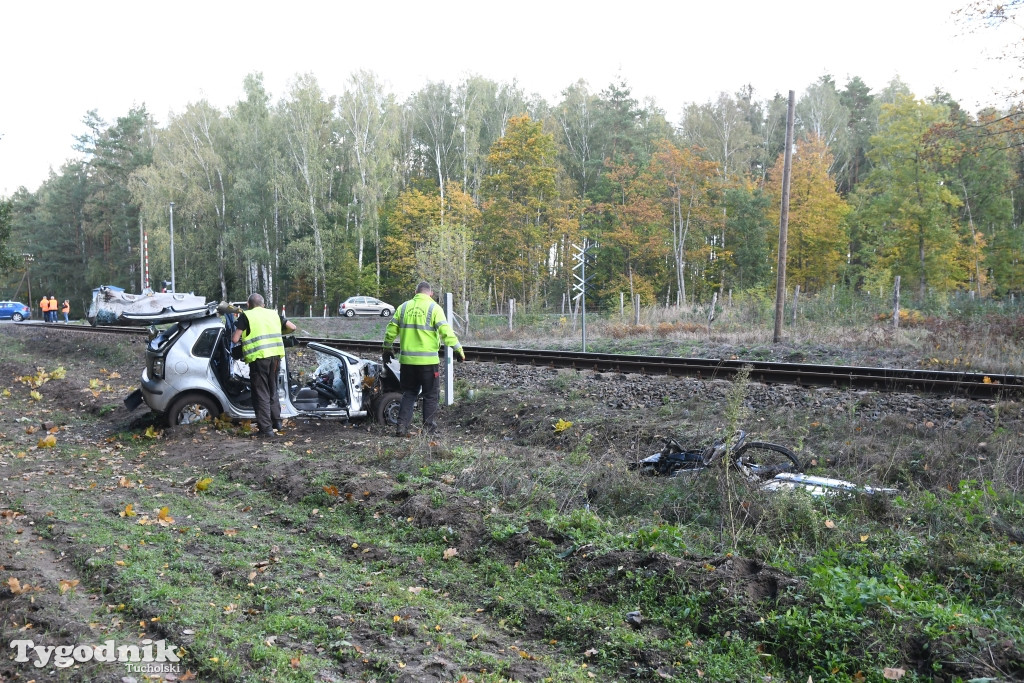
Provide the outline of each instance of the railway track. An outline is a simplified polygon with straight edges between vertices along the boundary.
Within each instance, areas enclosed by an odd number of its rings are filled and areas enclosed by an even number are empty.
[[[687,358],[475,346],[462,346],[469,361],[514,364],[605,372],[692,377],[705,380],[731,379],[745,370],[752,380],[768,384],[789,384],[812,387],[829,387],[966,396],[974,398],[1018,398],[1024,395],[1024,376],[1003,374],[787,363],[725,359]],[[300,345],[314,342],[366,356],[378,356],[381,348],[380,341],[311,337],[297,337]],[[146,335],[147,329],[136,327],[58,325],[54,329],[98,333]]]

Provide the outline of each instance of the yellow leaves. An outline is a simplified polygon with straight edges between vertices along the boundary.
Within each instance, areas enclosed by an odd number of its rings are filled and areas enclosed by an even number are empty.
[[[48,434],[47,436],[41,439],[37,443],[37,448],[52,448],[56,446],[56,437],[52,434]]]
[[[402,617],[398,615],[394,615],[393,618],[393,623],[399,623],[402,619]]]
[[[553,428],[555,433],[560,433],[572,427],[574,422],[564,420],[560,418],[554,425]]]
[[[144,433],[144,437],[152,439],[159,438],[162,436],[162,431],[158,430],[153,424],[147,427]]]
[[[195,487],[195,491],[199,492],[207,490],[213,481],[213,477],[207,477],[200,480],[196,482]]]
[[[63,594],[77,587],[80,581],[77,579],[67,580],[62,578],[59,582],[59,590],[61,594]]]
[[[867,534],[861,534],[860,537],[860,542],[864,543],[865,542],[869,539],[869,535]]]
[[[174,519],[170,516],[168,507],[164,506],[159,510],[157,518],[158,523],[162,526],[168,526],[174,523]]]
[[[33,590],[41,590],[41,588],[30,586],[32,585],[26,584],[22,585],[18,579],[14,577],[9,577],[6,582],[8,588],[13,595],[20,595]]]
[[[322,487],[325,493],[332,497],[338,497],[340,494],[339,490],[336,486],[332,485],[326,485]]]
[[[170,516],[168,507],[165,506],[156,511],[156,518],[152,519],[147,515],[141,516],[136,523],[139,525],[158,525],[166,527],[174,523],[174,518]],[[131,510],[132,506],[130,503],[123,512],[118,514],[124,517],[133,516],[136,514]]]
[[[454,546],[443,551],[443,558],[445,561],[449,560],[458,555],[458,550]]]
[[[125,488],[131,488],[135,486],[135,483],[124,476],[121,476],[118,481],[118,486]]]
[[[119,516],[123,518],[128,517],[132,517],[137,516],[133,508],[133,504],[130,503],[125,506],[124,510],[119,512]]]
[[[38,388],[47,382],[52,379],[62,379],[66,376],[66,372],[62,365],[51,372],[47,372],[43,367],[36,367],[36,374],[16,377],[16,380],[34,388]]]
[[[42,396],[38,391],[34,390],[32,390],[29,395],[33,400],[37,401],[41,401],[43,397]]]

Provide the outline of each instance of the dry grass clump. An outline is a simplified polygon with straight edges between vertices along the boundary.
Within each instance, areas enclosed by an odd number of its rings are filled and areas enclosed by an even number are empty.
[[[652,329],[647,325],[615,324],[607,325],[606,331],[607,335],[616,339],[621,339],[649,335]]]
[[[921,311],[913,309],[901,309],[899,312],[900,327],[913,327],[924,326],[934,319],[925,316]],[[875,315],[875,320],[880,321],[892,321],[892,312],[885,312]]]

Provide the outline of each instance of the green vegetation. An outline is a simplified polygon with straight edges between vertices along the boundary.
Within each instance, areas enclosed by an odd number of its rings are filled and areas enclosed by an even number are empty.
[[[55,644],[68,637],[58,624],[76,624],[80,640],[164,638],[184,650],[183,665],[202,680],[399,680],[435,674],[456,681],[714,680],[915,681],[1012,680],[1023,675],[1024,510],[1019,469],[1022,412],[1014,401],[988,406],[958,399],[935,399],[951,417],[947,426],[908,425],[908,414],[874,415],[876,395],[817,392],[806,404],[783,405],[743,378],[717,386],[717,397],[665,395],[652,408],[602,410],[604,393],[624,381],[551,373],[526,401],[519,390],[494,385],[449,409],[446,422],[473,426],[451,430],[439,440],[393,439],[372,428],[298,425],[276,446],[253,442],[242,430],[217,424],[161,432],[148,423],[107,423],[105,387],[89,411],[76,408],[95,378],[80,365],[65,373],[49,367],[26,377],[8,370],[28,366],[29,344],[4,343],[1,416],[8,439],[0,443],[5,500],[0,535],[18,559],[0,572],[2,635],[12,638],[31,620],[35,640]],[[795,448],[812,473],[900,489],[896,495],[767,493],[736,471],[720,466],[673,479],[641,477],[627,465],[665,434],[686,435],[696,447],[739,426]],[[66,681],[111,674],[110,668],[69,668]],[[37,588],[21,593],[9,591],[11,577]],[[29,673],[4,660],[0,675]],[[54,578],[79,580],[69,591],[58,590]]]

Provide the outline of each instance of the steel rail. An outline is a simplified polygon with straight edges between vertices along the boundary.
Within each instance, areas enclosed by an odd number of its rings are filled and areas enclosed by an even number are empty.
[[[756,361],[628,355],[601,353],[491,347],[463,346],[467,359],[473,361],[652,375],[688,376],[708,380],[732,378],[745,371],[751,379],[768,384],[772,383],[926,393],[944,395],[962,395],[976,398],[1015,397],[1024,395],[1024,376],[1005,374],[849,366],[837,366]],[[358,340],[302,337],[300,343],[314,341],[329,346],[362,353],[379,354],[381,347],[380,342]]]
[[[1006,374],[804,364],[759,361],[628,355],[603,353],[474,346],[462,346],[469,361],[524,365],[606,372],[695,377],[703,380],[730,379],[745,371],[752,380],[763,383],[911,392],[981,398],[1019,397],[1024,395],[1024,376]],[[365,355],[379,355],[382,346],[379,341],[313,337],[296,337],[300,346],[312,342]],[[147,328],[135,327],[64,325],[48,324],[45,329],[128,334],[147,334]],[[31,327],[42,327],[42,322]]]

